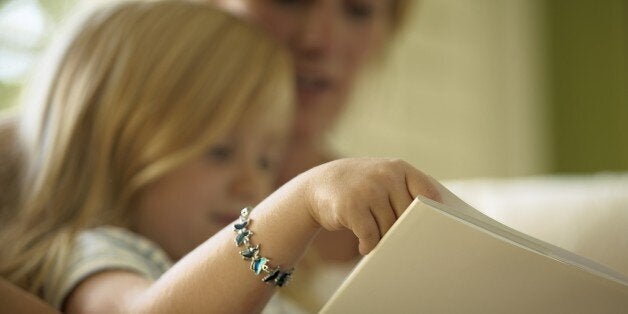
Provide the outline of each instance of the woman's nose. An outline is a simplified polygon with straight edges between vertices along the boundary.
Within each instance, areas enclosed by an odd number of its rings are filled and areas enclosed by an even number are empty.
[[[336,0],[331,1],[313,1],[304,14],[300,29],[295,39],[296,43],[296,47],[299,52],[310,57],[319,57],[328,55],[336,47],[339,34],[339,28],[337,14],[334,8]]]

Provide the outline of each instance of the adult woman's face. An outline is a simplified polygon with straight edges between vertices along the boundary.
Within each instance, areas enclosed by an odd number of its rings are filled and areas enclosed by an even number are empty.
[[[298,102],[296,134],[297,139],[310,139],[319,137],[331,126],[346,102],[358,72],[368,59],[382,44],[388,30],[390,15],[390,0],[216,0],[220,6],[246,17],[258,23],[281,42],[286,44],[294,54],[296,65],[296,79]]]

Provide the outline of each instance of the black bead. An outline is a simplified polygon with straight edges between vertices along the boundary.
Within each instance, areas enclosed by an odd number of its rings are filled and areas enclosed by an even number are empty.
[[[278,269],[274,269],[269,275],[265,276],[262,280],[264,282],[269,282],[275,280],[279,275],[280,274],[280,270]]]
[[[275,280],[275,284],[280,287],[284,286],[289,280],[291,276],[291,273],[289,272],[282,272]]]
[[[235,231],[243,229],[248,225],[248,220],[238,223],[234,224],[234,229]]]

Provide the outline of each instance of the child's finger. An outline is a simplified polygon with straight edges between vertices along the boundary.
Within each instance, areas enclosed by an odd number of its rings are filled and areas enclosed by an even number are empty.
[[[351,227],[350,227],[354,234],[358,237],[359,241],[359,252],[363,255],[365,255],[373,249],[379,241],[380,237],[380,233],[375,219],[369,210],[357,210],[352,220]]]
[[[388,197],[384,196],[378,202],[371,207],[371,213],[375,219],[379,232],[381,238],[392,226],[396,220],[396,216],[394,210],[391,205]]]
[[[394,212],[397,218],[403,213],[414,199],[408,190],[406,183],[404,179],[403,185],[401,185],[397,188],[392,189],[389,193],[389,201]]]
[[[410,166],[409,170],[407,171],[406,178],[406,183],[409,194],[411,195],[413,199],[420,195],[424,196],[438,202],[441,202],[441,196],[439,190],[437,181],[433,179],[429,176],[420,171],[415,168]]]

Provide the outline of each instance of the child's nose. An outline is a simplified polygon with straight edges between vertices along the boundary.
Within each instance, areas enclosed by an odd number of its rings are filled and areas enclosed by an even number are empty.
[[[242,167],[238,172],[233,182],[232,191],[237,199],[242,202],[244,206],[251,206],[256,204],[261,201],[264,196],[264,187],[261,176],[253,169],[255,168],[248,166],[250,167]]]

